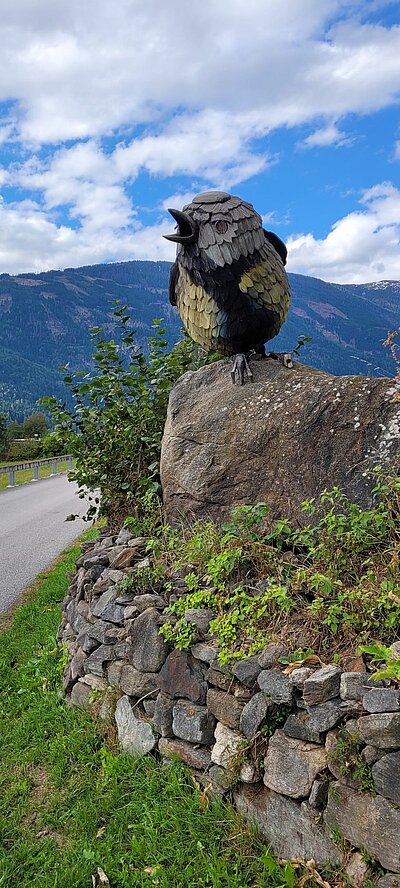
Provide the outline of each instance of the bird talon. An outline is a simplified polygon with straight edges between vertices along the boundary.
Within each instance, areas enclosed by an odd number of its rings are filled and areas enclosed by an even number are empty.
[[[245,384],[245,380],[246,376],[250,382],[254,382],[254,377],[248,362],[246,355],[242,353],[235,356],[233,360],[233,364],[231,372],[232,383],[241,385]]]
[[[266,358],[271,358],[278,361],[281,365],[289,369],[293,369],[293,361],[291,353],[276,353],[270,352],[272,353],[266,353]]]

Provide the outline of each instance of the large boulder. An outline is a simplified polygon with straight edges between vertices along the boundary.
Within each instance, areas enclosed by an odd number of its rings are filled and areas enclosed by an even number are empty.
[[[358,376],[337,377],[297,363],[290,370],[272,359],[265,361],[252,361],[254,382],[241,386],[232,384],[229,361],[221,361],[183,375],[171,393],[162,446],[161,475],[166,513],[171,522],[209,516],[215,519],[223,518],[235,505],[264,501],[270,506],[272,518],[286,517],[301,525],[309,519],[300,509],[303,501],[319,495],[325,489],[337,485],[364,508],[371,504],[371,491],[375,483],[368,471],[379,463],[397,469],[400,465],[400,402],[395,400],[396,388],[393,380]]]

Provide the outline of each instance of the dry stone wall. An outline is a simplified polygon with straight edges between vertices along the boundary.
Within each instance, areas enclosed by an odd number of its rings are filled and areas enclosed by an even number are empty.
[[[367,869],[358,849],[373,857],[386,873],[377,883],[383,888],[398,888],[400,880],[400,691],[375,680],[360,657],[352,657],[342,666],[328,664],[313,668],[303,666],[289,671],[280,663],[286,647],[270,642],[259,655],[242,660],[230,668],[219,665],[216,648],[208,632],[211,612],[203,609],[187,611],[186,617],[197,629],[190,651],[173,650],[158,631],[167,618],[168,593],[153,589],[140,593],[122,591],[120,580],[148,564],[145,538],[133,538],[125,528],[115,537],[103,532],[96,541],[84,544],[77,571],[65,599],[59,641],[68,647],[68,663],[64,677],[65,694],[73,705],[89,708],[95,705],[104,719],[115,718],[119,742],[125,751],[135,756],[153,753],[164,757],[179,756],[210,794],[232,794],[239,811],[254,823],[279,857],[314,859],[319,867],[348,865],[348,878],[358,885]]]

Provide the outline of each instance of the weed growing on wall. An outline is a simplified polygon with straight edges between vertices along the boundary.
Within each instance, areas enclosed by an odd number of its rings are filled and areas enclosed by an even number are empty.
[[[164,624],[161,630],[164,637],[182,649],[190,648],[195,631],[184,615],[189,608],[210,607],[214,614],[209,630],[218,643],[220,663],[228,663],[257,652],[270,640],[282,640],[294,650],[301,644],[308,654],[338,656],[376,638],[389,643],[399,637],[400,615],[400,527],[399,523],[400,479],[377,474],[374,508],[363,510],[337,489],[323,492],[319,503],[304,503],[304,509],[310,516],[310,524],[302,530],[292,530],[287,520],[277,521],[268,531],[262,530],[267,507],[261,503],[234,509],[230,519],[220,529],[211,521],[195,524],[191,531],[166,528],[149,545],[158,581],[174,590],[173,576],[184,577],[185,588],[171,599],[169,610],[172,619]],[[392,659],[387,663],[383,655],[379,661],[386,663],[385,677],[398,678],[398,667]],[[372,654],[376,651],[366,647],[365,652]],[[387,648],[389,658],[394,654]]]

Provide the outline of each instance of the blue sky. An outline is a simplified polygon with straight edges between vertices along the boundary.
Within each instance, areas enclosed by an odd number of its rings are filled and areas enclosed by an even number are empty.
[[[174,247],[160,236],[172,229],[166,207],[181,207],[197,192],[218,188],[249,199],[265,220],[289,245],[288,270],[346,283],[400,278],[400,4],[383,0],[253,0],[145,0],[84,0],[2,0],[0,31],[2,54],[0,60],[0,272],[14,273],[129,259],[173,259]]]

